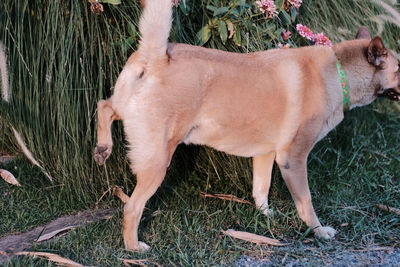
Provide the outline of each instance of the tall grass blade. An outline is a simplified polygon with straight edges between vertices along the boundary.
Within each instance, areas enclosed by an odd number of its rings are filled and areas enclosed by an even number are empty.
[[[9,93],[8,91],[9,87],[9,83],[7,63],[5,52],[5,48],[3,44],[0,41],[0,71],[2,90],[2,97],[4,101],[8,102],[9,97]]]

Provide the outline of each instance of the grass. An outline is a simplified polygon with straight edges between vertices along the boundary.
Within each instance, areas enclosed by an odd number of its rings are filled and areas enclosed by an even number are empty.
[[[276,215],[270,218],[263,216],[252,206],[240,203],[200,197],[200,191],[232,194],[251,201],[251,173],[247,162],[211,150],[194,147],[181,147],[175,157],[167,178],[154,197],[150,200],[144,213],[140,227],[139,238],[153,247],[148,253],[132,253],[124,250],[121,231],[122,217],[122,205],[108,195],[100,203],[100,207],[116,206],[120,208],[113,218],[82,227],[65,236],[44,244],[35,245],[33,250],[56,253],[87,265],[110,266],[122,265],[119,258],[149,259],[163,265],[231,265],[240,255],[245,254],[256,257],[269,252],[276,256],[310,257],[317,258],[330,253],[337,253],[346,249],[361,249],[374,246],[398,246],[400,234],[400,218],[396,215],[376,209],[373,204],[379,203],[395,207],[400,207],[400,179],[397,169],[400,160],[399,123],[398,105],[385,100],[379,100],[371,106],[347,112],[344,122],[313,149],[309,159],[309,179],[315,209],[323,224],[335,227],[340,232],[335,240],[326,242],[314,239],[298,216],[288,191],[282,180],[278,169],[274,169],[270,201],[272,208],[278,211]],[[21,189],[1,183],[0,192],[2,207],[2,222],[1,235],[11,231],[20,231],[42,223],[60,215],[87,208],[72,201],[64,201],[67,196],[59,187],[43,189],[47,181],[43,175],[21,160],[5,166],[14,172],[22,185]],[[220,231],[231,228],[260,234],[279,239],[292,244],[290,248],[275,248],[250,244],[223,236]],[[45,265],[48,261],[17,256],[7,266],[32,265]],[[198,155],[191,160],[186,157],[186,153]],[[311,244],[301,243],[306,238],[312,238]],[[207,165],[203,162],[210,157],[214,160]]]
[[[119,258],[146,258],[165,265],[229,265],[243,253],[260,258],[260,250],[282,256],[315,257],[352,248],[356,249],[371,246],[399,246],[400,220],[398,216],[376,209],[373,204],[378,203],[400,207],[400,180],[398,169],[400,158],[399,125],[399,106],[386,100],[378,100],[373,105],[348,112],[342,124],[315,147],[309,157],[309,182],[315,209],[323,224],[332,226],[340,231],[335,241],[327,242],[313,239],[311,244],[304,245],[301,241],[312,236],[298,216],[290,196],[277,168],[274,168],[270,199],[271,207],[279,212],[273,217],[268,219],[251,206],[227,201],[200,198],[200,191],[231,194],[251,201],[251,160],[232,157],[206,148],[180,147],[162,186],[148,204],[141,223],[139,237],[153,247],[147,254],[131,253],[123,250],[122,231],[122,205],[108,194],[99,202],[100,207],[120,207],[119,211],[112,219],[99,222],[77,229],[68,235],[44,244],[36,244],[32,250],[53,252],[87,265],[111,266],[121,264]],[[92,159],[92,152],[95,142],[95,105],[97,100],[109,96],[117,76],[128,54],[135,48],[137,36],[135,29],[140,8],[134,1],[115,7],[106,5],[106,12],[99,16],[91,14],[85,1],[62,2],[44,1],[39,5],[31,1],[2,1],[0,5],[0,25],[2,41],[7,45],[10,61],[11,103],[0,105],[0,150],[19,151],[9,129],[11,125],[20,132],[32,153],[56,180],[53,184],[37,169],[21,158],[3,168],[10,170],[22,184],[21,188],[12,187],[0,181],[0,236],[10,232],[23,231],[45,223],[59,216],[94,207],[104,191],[114,184],[124,187],[125,192],[132,192],[135,182],[127,166],[121,123],[114,125],[114,151],[105,168],[98,168]],[[332,40],[351,39],[360,25],[368,25],[373,35],[379,31],[373,19],[383,12],[382,8],[367,1],[328,1],[306,0],[301,10],[299,22],[309,26],[316,32],[325,31]],[[207,1],[188,1],[192,11],[187,17],[179,10],[175,17],[172,39],[192,43],[195,34],[207,17],[206,9]],[[289,249],[253,245],[223,237],[220,232],[229,228],[266,235],[292,243]],[[387,23],[383,36],[386,43],[393,49],[398,49],[398,29]],[[8,266],[47,265],[46,260],[18,257],[8,262]],[[259,40],[252,38],[245,50],[254,51],[260,48]],[[211,46],[226,49],[216,41]],[[240,49],[228,46],[229,51]]]

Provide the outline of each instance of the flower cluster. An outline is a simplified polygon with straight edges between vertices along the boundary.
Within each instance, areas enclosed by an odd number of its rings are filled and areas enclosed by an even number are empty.
[[[179,6],[180,2],[180,0],[172,0],[172,6]]]
[[[328,37],[325,36],[323,32],[315,34],[314,39],[315,45],[319,45],[332,46],[332,44]]]
[[[287,0],[288,3],[292,6],[298,9],[302,4],[302,0]]]
[[[283,48],[290,48],[290,44],[285,44],[285,45],[279,42],[278,44],[278,48],[282,49]]]
[[[277,8],[273,0],[263,0],[261,1],[256,1],[256,3],[259,9],[262,13],[266,13],[266,15],[268,18],[272,18],[277,16],[278,15]]]
[[[297,24],[296,27],[297,30],[301,36],[306,38],[309,40],[313,41],[315,44],[315,45],[319,45],[332,46],[331,42],[328,37],[325,36],[324,33],[321,32],[321,33],[314,34],[308,27],[301,24]]]

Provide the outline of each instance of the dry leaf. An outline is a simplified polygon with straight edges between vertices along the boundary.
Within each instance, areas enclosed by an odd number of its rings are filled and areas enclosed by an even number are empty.
[[[82,265],[71,260],[60,256],[56,254],[49,253],[43,252],[32,252],[24,251],[22,252],[17,252],[13,254],[15,255],[34,256],[34,257],[39,256],[37,257],[42,257],[46,258],[50,261],[56,263],[57,265],[71,267],[84,267],[84,265]]]
[[[382,210],[392,212],[398,215],[400,215],[400,209],[392,207],[390,207],[385,205],[379,204],[375,204],[375,206]]]
[[[226,21],[227,26],[229,33],[228,39],[231,39],[233,36],[235,32],[235,28],[234,24],[230,21]]]
[[[7,155],[1,155],[0,158],[0,164],[7,164],[15,159],[15,156]]]
[[[37,242],[42,242],[50,239],[57,235],[65,233],[71,230],[76,228],[76,226],[68,226],[66,227],[52,231],[52,232],[42,235],[35,241]]]
[[[224,200],[232,201],[236,202],[241,203],[252,205],[253,205],[252,203],[246,200],[244,200],[233,195],[227,194],[208,194],[204,192],[200,192],[200,196],[202,197],[209,198],[216,198]]]
[[[31,152],[28,149],[22,139],[22,138],[18,132],[12,127],[13,132],[17,142],[20,146],[24,154],[32,163],[33,164],[41,169],[43,173],[47,176],[50,181],[53,182],[53,179],[45,170],[33,156]]]
[[[235,238],[254,243],[259,244],[266,244],[276,246],[284,246],[289,245],[286,243],[282,243],[278,240],[250,233],[241,231],[236,231],[232,229],[228,229],[227,231],[222,231],[224,234],[232,237]]]
[[[6,182],[17,186],[21,186],[14,176],[13,174],[6,170],[2,169],[0,169],[0,175]]]
[[[141,266],[149,266],[149,264],[156,266],[162,266],[157,263],[151,260],[147,259],[119,259],[122,260],[125,266],[129,266],[129,264],[131,264]]]
[[[127,203],[129,199],[129,196],[125,194],[121,188],[117,186],[114,186],[113,189],[113,195],[117,196],[123,203]]]

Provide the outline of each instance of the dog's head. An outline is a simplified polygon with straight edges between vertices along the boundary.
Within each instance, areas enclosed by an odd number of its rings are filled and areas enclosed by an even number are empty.
[[[400,101],[400,83],[399,64],[393,52],[385,47],[381,38],[377,36],[372,39],[368,30],[366,27],[361,27],[357,33],[356,39],[366,39],[370,41],[365,52],[366,59],[373,69],[373,75],[371,80],[371,84],[375,91],[374,96],[384,97],[393,100]]]

